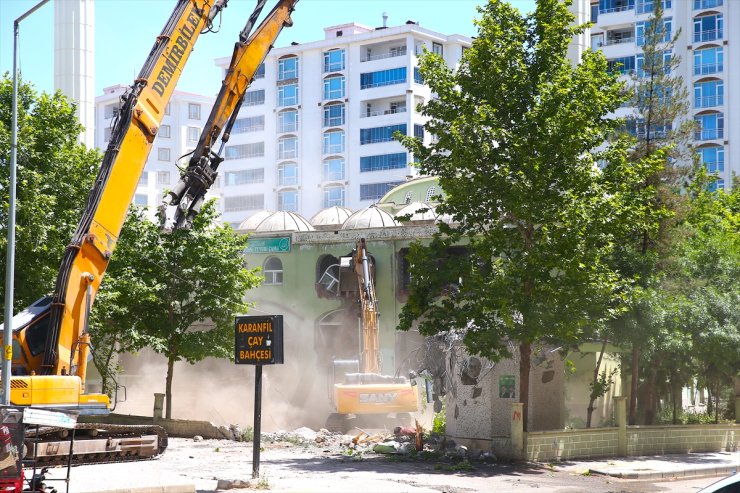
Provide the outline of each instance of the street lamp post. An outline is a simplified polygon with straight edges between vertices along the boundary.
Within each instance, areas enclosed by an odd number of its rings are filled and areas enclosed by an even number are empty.
[[[23,14],[14,21],[13,28],[14,43],[13,48],[13,82],[12,105],[11,154],[9,184],[9,199],[7,245],[4,316],[2,363],[1,369],[2,381],[2,394],[0,400],[1,405],[10,405],[10,383],[12,355],[13,309],[14,270],[15,260],[15,221],[16,199],[17,139],[18,72],[17,67],[18,55],[17,51],[19,34],[19,23],[50,0],[42,0],[32,8]]]

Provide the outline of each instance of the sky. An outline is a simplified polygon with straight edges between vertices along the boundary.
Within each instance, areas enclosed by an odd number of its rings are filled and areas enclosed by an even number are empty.
[[[476,35],[473,19],[477,17],[476,6],[485,0],[300,0],[293,15],[294,26],[283,30],[275,46],[286,46],[295,41],[301,43],[324,39],[323,27],[352,22],[373,26],[382,26],[382,13],[387,12],[389,26],[400,25],[409,20],[417,21],[423,27],[446,34]],[[101,95],[104,87],[120,84],[131,85],[175,4],[175,0],[96,0],[95,5],[95,38],[96,96]],[[220,88],[221,74],[213,62],[217,58],[230,56],[239,32],[256,4],[256,0],[230,0],[223,13],[220,33],[201,35],[178,86],[178,90],[214,96]],[[67,0],[52,0],[20,23],[19,33],[19,67],[25,80],[31,81],[38,90],[53,91],[53,3]],[[37,4],[40,0],[0,0],[0,73],[12,72],[13,41],[12,28],[14,20]],[[509,0],[522,11],[532,11],[535,0]],[[269,12],[276,0],[269,0],[263,12]]]

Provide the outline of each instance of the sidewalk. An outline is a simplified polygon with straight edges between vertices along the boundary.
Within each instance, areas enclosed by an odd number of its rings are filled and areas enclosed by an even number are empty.
[[[740,452],[726,452],[722,453],[700,453],[645,456],[587,461],[569,462],[554,465],[554,469],[581,474],[586,473],[603,475],[626,479],[647,479],[676,478],[710,476],[726,476],[736,471],[740,473]]]

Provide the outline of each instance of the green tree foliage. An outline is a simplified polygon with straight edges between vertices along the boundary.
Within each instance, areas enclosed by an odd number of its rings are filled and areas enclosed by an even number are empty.
[[[63,252],[73,233],[85,203],[100,157],[98,153],[76,142],[82,128],[75,115],[75,107],[61,93],[49,94],[36,92],[32,85],[21,81],[19,85],[18,114],[17,191],[16,226],[16,253],[14,305],[16,309],[22,308],[52,291]],[[5,171],[0,176],[0,251],[3,261],[0,265],[0,274],[4,279],[7,251],[7,235],[9,191],[9,170],[11,150],[12,79],[7,73],[0,80],[0,162]],[[0,287],[0,297],[4,297],[4,283]]]
[[[443,225],[427,247],[417,243],[410,248],[411,278],[410,297],[401,314],[399,329],[408,330],[416,323],[424,335],[450,331],[460,334],[469,351],[495,360],[508,355],[507,340],[519,344],[520,362],[519,396],[526,409],[532,344],[540,342],[575,343],[597,322],[618,312],[627,283],[604,260],[617,237],[627,234],[628,222],[649,230],[644,204],[653,196],[653,188],[640,186],[657,168],[655,159],[627,164],[628,145],[622,141],[600,152],[595,152],[619,124],[607,117],[622,103],[623,84],[607,72],[607,62],[601,54],[588,52],[576,67],[566,57],[570,37],[582,31],[561,0],[540,0],[534,13],[523,16],[506,1],[492,0],[479,9],[478,33],[457,72],[451,71],[440,57],[429,53],[422,57],[421,74],[436,96],[421,109],[430,119],[424,128],[437,139],[427,147],[418,139],[407,137],[402,142],[419,160],[418,166],[422,174],[436,175],[446,195],[437,211],[453,218],[453,225]],[[466,244],[465,254],[457,254],[452,245]]]
[[[107,308],[113,306],[113,313],[120,313],[124,320],[120,328],[126,335],[116,340],[124,340],[132,349],[146,346],[166,357],[168,365],[166,380],[166,418],[172,416],[172,388],[174,363],[182,360],[193,364],[208,357],[226,358],[233,356],[233,331],[234,315],[246,313],[247,305],[243,300],[247,291],[259,284],[260,278],[255,272],[245,268],[243,254],[247,241],[246,237],[235,233],[229,226],[215,226],[216,213],[212,201],[205,205],[189,230],[163,231],[153,223],[130,214],[113,260],[101,294]],[[98,330],[102,331],[108,342],[115,342],[115,327],[104,327],[109,313],[101,312]]]

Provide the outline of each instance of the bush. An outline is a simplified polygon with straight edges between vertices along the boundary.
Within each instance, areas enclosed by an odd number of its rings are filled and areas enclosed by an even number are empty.
[[[446,421],[446,405],[444,401],[441,410],[437,413],[435,413],[433,419],[432,432],[440,435],[444,435],[445,431]]]

